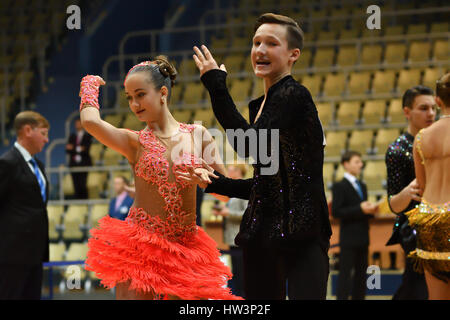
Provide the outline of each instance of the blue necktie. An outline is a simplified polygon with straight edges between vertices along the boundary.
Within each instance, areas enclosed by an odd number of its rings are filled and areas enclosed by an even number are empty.
[[[357,191],[359,195],[362,200],[364,199],[364,196],[362,191],[362,187],[359,181],[360,180],[355,180],[357,188],[356,187],[356,191]]]
[[[39,172],[37,163],[34,158],[33,158],[28,161],[32,164],[32,165],[34,169],[34,172],[40,187],[42,197],[44,202],[45,202],[46,198],[45,185],[43,180]]]

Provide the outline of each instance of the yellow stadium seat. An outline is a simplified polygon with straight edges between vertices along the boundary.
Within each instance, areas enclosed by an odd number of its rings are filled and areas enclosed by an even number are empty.
[[[354,39],[359,38],[360,33],[360,29],[354,28],[350,28],[352,29],[347,29],[341,30],[339,38],[342,40],[349,39]]]
[[[361,37],[364,38],[373,38],[380,37],[382,33],[382,29],[373,29],[363,28]]]
[[[410,24],[409,26],[408,24],[407,34],[411,35],[412,34],[420,34],[427,33],[427,25],[425,24]]]
[[[341,153],[345,150],[346,146],[347,139],[348,133],[345,131],[330,131],[332,132],[327,132],[326,136],[326,140],[327,144],[324,150],[325,152],[326,157],[332,157],[341,156]]]
[[[175,105],[179,103],[181,100],[181,96],[183,91],[183,87],[181,83],[179,83],[174,86],[173,86],[171,90],[170,103],[171,105]]]
[[[409,61],[412,62],[419,62],[428,61],[430,58],[430,52],[431,46],[429,42],[427,41],[412,41],[409,50]]]
[[[133,113],[128,113],[125,118],[123,125],[122,123],[123,128],[134,130],[138,131],[143,129],[145,126],[145,122],[141,122]]]
[[[318,34],[317,41],[326,41],[335,40],[337,37],[337,33],[339,29],[332,29],[329,31],[320,31]]]
[[[436,82],[436,80],[440,78],[442,75],[438,68],[426,68],[424,71],[424,73],[422,83],[423,85],[433,89],[434,90],[435,90]]]
[[[396,36],[404,34],[404,26],[402,25],[397,25],[393,26],[388,26],[386,27],[384,35],[388,37],[389,36]]]
[[[190,76],[195,75],[199,72],[196,70],[198,70],[194,60],[189,58],[182,60],[178,69],[180,76]]]
[[[211,39],[211,42],[210,47],[213,48],[219,49],[223,49],[228,47],[230,42],[229,38],[225,37],[221,38],[213,36]]]
[[[50,243],[49,248],[49,261],[52,262],[59,261],[63,261],[64,259],[65,249],[65,245],[62,241],[61,243]]]
[[[63,187],[63,192],[65,197],[69,196],[73,196],[75,192],[74,193],[74,188],[71,174],[65,174],[63,178],[63,183],[62,181]]]
[[[447,22],[435,22],[437,23],[432,23],[430,30],[430,33],[438,33],[449,32],[449,23]]]
[[[206,199],[202,201],[200,212],[201,210],[202,223],[206,222],[207,221],[214,220],[215,216],[212,213],[212,209],[214,205],[214,200],[208,200]]]
[[[193,122],[199,121],[203,122],[201,123],[204,127],[209,128],[211,127],[215,120],[214,114],[212,109],[210,108],[206,108],[208,109],[196,109],[194,113],[193,120]]]
[[[114,171],[112,172],[112,176],[109,178],[112,180],[117,177],[119,176],[123,176],[124,177],[129,181],[131,181],[133,179],[133,175],[131,170],[127,170],[123,171],[122,170],[120,171]],[[112,183],[112,181],[109,182]]]
[[[402,94],[408,89],[412,87],[420,84],[421,70],[419,69],[413,69],[409,70],[403,69],[404,70],[400,70],[398,80],[397,87],[397,91]]]
[[[344,175],[345,171],[342,165],[338,165],[337,170],[336,170],[334,179],[337,183],[337,181],[341,181],[344,177]]]
[[[233,99],[235,102],[246,101],[249,99],[250,92],[252,84],[251,80],[249,78],[246,78],[242,79],[236,79],[232,80],[230,94]]]
[[[235,37],[232,41],[232,45],[230,46],[234,49],[239,48],[248,48],[252,45],[251,43],[251,39],[247,37]]]
[[[313,97],[318,95],[320,92],[322,80],[322,76],[318,74],[314,74],[316,75],[308,75],[301,78],[301,84],[307,88],[310,92]]]
[[[250,122],[249,117],[249,109],[248,107],[244,107],[241,111],[240,109],[240,112],[242,116],[247,122]]]
[[[121,114],[109,114],[104,117],[104,121],[105,121],[116,127],[120,127],[120,125],[122,121],[123,115]]]
[[[258,78],[254,78],[253,85],[252,93],[251,98],[254,99],[264,95],[264,84],[262,80]]]
[[[59,237],[59,233],[58,233],[56,228],[61,224],[61,218],[64,212],[64,209],[62,205],[48,205],[47,210],[48,214],[49,226],[49,239],[52,240],[57,240]]]
[[[395,128],[391,129],[380,129],[377,134],[375,140],[375,150],[377,154],[385,154],[387,150],[388,145],[392,143],[395,139],[397,139],[400,134],[400,130]]]
[[[404,113],[401,99],[392,99],[389,106],[388,111],[388,122],[394,124],[392,123],[396,123],[401,124],[406,123],[406,119]]]
[[[323,91],[324,96],[340,96],[344,95],[346,82],[347,74],[339,73],[337,74],[328,74],[325,79]]]
[[[362,116],[362,120],[364,124],[379,124],[383,121],[385,117],[386,107],[386,101],[384,100],[370,100],[366,101],[364,106]]]
[[[313,59],[313,68],[329,67],[333,65],[334,55],[334,48],[326,47],[321,47],[317,49]]]
[[[393,91],[395,82],[395,72],[394,70],[390,70],[384,71],[379,70],[375,72],[372,87],[372,92],[375,93],[390,93]]]
[[[364,169],[363,174],[364,180],[367,186],[368,191],[376,191],[383,190],[383,185],[386,180],[386,167],[384,161],[368,161]]]
[[[302,71],[310,67],[311,57],[311,50],[308,48],[304,48],[301,52],[299,59],[298,59],[294,65],[293,64],[292,73],[295,74],[296,72],[297,71]]]
[[[254,73],[252,64],[251,59],[251,55],[249,55],[245,58],[244,65],[244,71],[245,71],[251,75],[255,74]]]
[[[109,205],[107,204],[96,204],[92,206],[89,221],[90,219],[90,228],[93,228],[98,226],[98,220],[107,215],[108,215]]]
[[[358,101],[343,101],[345,102],[341,102],[337,111],[337,117],[336,117],[339,124],[341,126],[355,125],[355,124],[359,118],[360,108],[361,103]]]
[[[183,103],[188,104],[199,104],[202,100],[204,96],[205,92],[205,89],[202,83],[198,82],[194,82],[196,83],[187,83],[186,86],[183,101]]]
[[[95,199],[100,198],[100,194],[104,191],[105,187],[104,186],[107,179],[107,173],[105,172],[90,172],[88,173],[87,182],[87,187],[90,200],[91,199]]]
[[[358,59],[358,53],[355,45],[345,45],[340,47],[337,58],[337,65],[340,66],[352,66],[356,64]]]
[[[450,50],[449,48],[450,46],[448,38],[447,40],[437,40],[434,42],[433,49],[433,59],[437,61],[449,61],[450,59]]]
[[[362,155],[369,154],[372,152],[373,130],[353,130],[351,136],[349,140],[349,144],[348,148],[351,150],[356,151],[362,154]]]
[[[93,143],[90,148],[89,151],[90,156],[93,163],[94,164],[101,161],[101,157],[104,149],[104,147],[102,144],[98,143]]]
[[[64,217],[63,239],[80,240],[83,238],[83,233],[80,228],[85,222],[88,210],[87,205],[70,205]]]
[[[402,43],[387,43],[386,48],[384,60],[385,63],[390,63],[388,64],[397,63],[403,63],[405,59],[406,51],[406,45]]]
[[[74,261],[85,260],[87,255],[88,247],[86,243],[71,243],[71,244],[67,251],[66,256],[66,261]]]
[[[378,64],[381,62],[382,50],[382,49],[381,45],[375,44],[370,44],[368,45],[364,45],[362,49],[361,56],[361,64],[365,65],[369,65]]]
[[[192,110],[188,109],[177,109],[173,111],[172,110],[172,114],[175,119],[180,122],[185,123],[189,123],[192,117]]]
[[[224,59],[224,64],[227,69],[228,72],[232,72],[236,73],[241,71],[244,61],[245,57],[241,54],[233,54],[228,56]]]
[[[353,95],[359,95],[368,93],[368,92],[370,88],[371,72],[354,72],[349,75],[351,76],[350,77],[348,87],[348,94]]]
[[[316,107],[318,111],[319,118],[323,126],[326,127],[331,123],[333,116],[333,108],[331,103],[327,102],[321,102],[323,103],[318,103],[317,102]]]
[[[116,95],[116,105],[117,105],[122,109],[128,109],[129,107],[129,103],[126,97],[125,91],[123,90],[117,90]]]
[[[103,164],[107,166],[115,166],[119,165],[123,158],[123,157],[121,154],[114,150],[110,148],[105,148],[104,154],[103,157]]]
[[[325,189],[328,189],[328,185],[332,182],[334,173],[334,163],[328,162],[329,163],[324,163],[323,168],[323,178]]]
[[[322,19],[323,20],[312,20],[309,25],[309,28],[310,34],[312,30],[315,33],[321,31],[326,23],[326,20]],[[323,10],[314,10],[310,11],[310,17],[313,18],[323,18],[327,17],[328,13],[327,11],[322,9]]]

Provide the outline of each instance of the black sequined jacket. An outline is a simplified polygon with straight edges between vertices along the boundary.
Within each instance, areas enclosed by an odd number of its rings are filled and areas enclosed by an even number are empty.
[[[413,154],[413,146],[414,138],[410,133],[406,132],[401,135],[392,143],[388,147],[385,157],[387,172],[387,193],[389,197],[399,193],[415,179],[415,174]],[[400,243],[402,246],[406,246],[406,242],[410,242],[408,246],[410,250],[415,250],[415,235],[409,230],[407,217],[403,214],[406,212],[413,209],[419,202],[412,200],[405,210],[398,214],[393,228],[393,232],[386,245],[392,245]]]
[[[219,179],[213,179],[213,183],[206,188],[205,192],[216,193],[238,198],[249,199],[248,207],[245,211],[238,235],[235,240],[237,245],[256,244],[266,246],[296,246],[308,240],[329,244],[331,229],[323,181],[324,137],[322,126],[319,120],[317,111],[309,91],[290,76],[286,76],[270,88],[260,117],[255,121],[256,116],[265,96],[249,102],[249,112],[250,124],[243,118],[236,108],[226,87],[226,73],[219,70],[211,70],[200,78],[209,92],[215,116],[224,129],[253,129],[257,132],[269,132],[273,129],[279,129],[279,151],[277,156],[270,137],[261,142],[262,138],[258,138],[258,148],[264,145],[278,163],[278,169],[275,174],[262,174],[262,169],[268,166],[263,164],[257,153],[253,154],[247,140],[244,152],[235,147],[236,152],[243,157],[253,156],[255,160],[253,179],[233,180],[220,175]]]

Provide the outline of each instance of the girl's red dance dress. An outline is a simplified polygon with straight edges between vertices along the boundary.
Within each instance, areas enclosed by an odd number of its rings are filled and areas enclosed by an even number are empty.
[[[123,221],[106,216],[99,221],[99,227],[91,230],[91,237],[88,244],[89,248],[85,268],[95,272],[105,287],[112,288],[119,284],[128,282],[130,290],[145,293],[154,293],[154,297],[167,296],[174,296],[184,299],[242,299],[233,295],[225,285],[232,275],[228,267],[221,262],[215,241],[208,236],[203,229],[195,225],[196,187],[176,177],[175,170],[186,171],[185,165],[189,164],[195,167],[201,167],[199,160],[194,154],[181,150],[187,146],[193,146],[194,125],[180,124],[178,132],[169,139],[156,137],[152,130],[147,128],[138,133],[139,146],[137,156],[138,162],[132,165],[134,169],[136,194],[134,203],[127,218]]]

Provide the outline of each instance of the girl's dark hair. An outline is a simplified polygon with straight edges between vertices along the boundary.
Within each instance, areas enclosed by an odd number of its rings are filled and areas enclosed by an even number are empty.
[[[175,83],[175,81],[177,74],[176,68],[169,62],[167,57],[163,55],[159,55],[152,61],[148,61],[142,62],[130,69],[125,80],[130,75],[139,72],[148,72],[150,76],[150,82],[153,83],[154,87],[158,90],[162,88],[162,86],[166,86],[168,90],[168,99],[170,100],[171,93],[171,89]]]
[[[444,75],[436,82],[436,95],[442,100],[446,107],[450,107],[450,73],[448,73]]]

